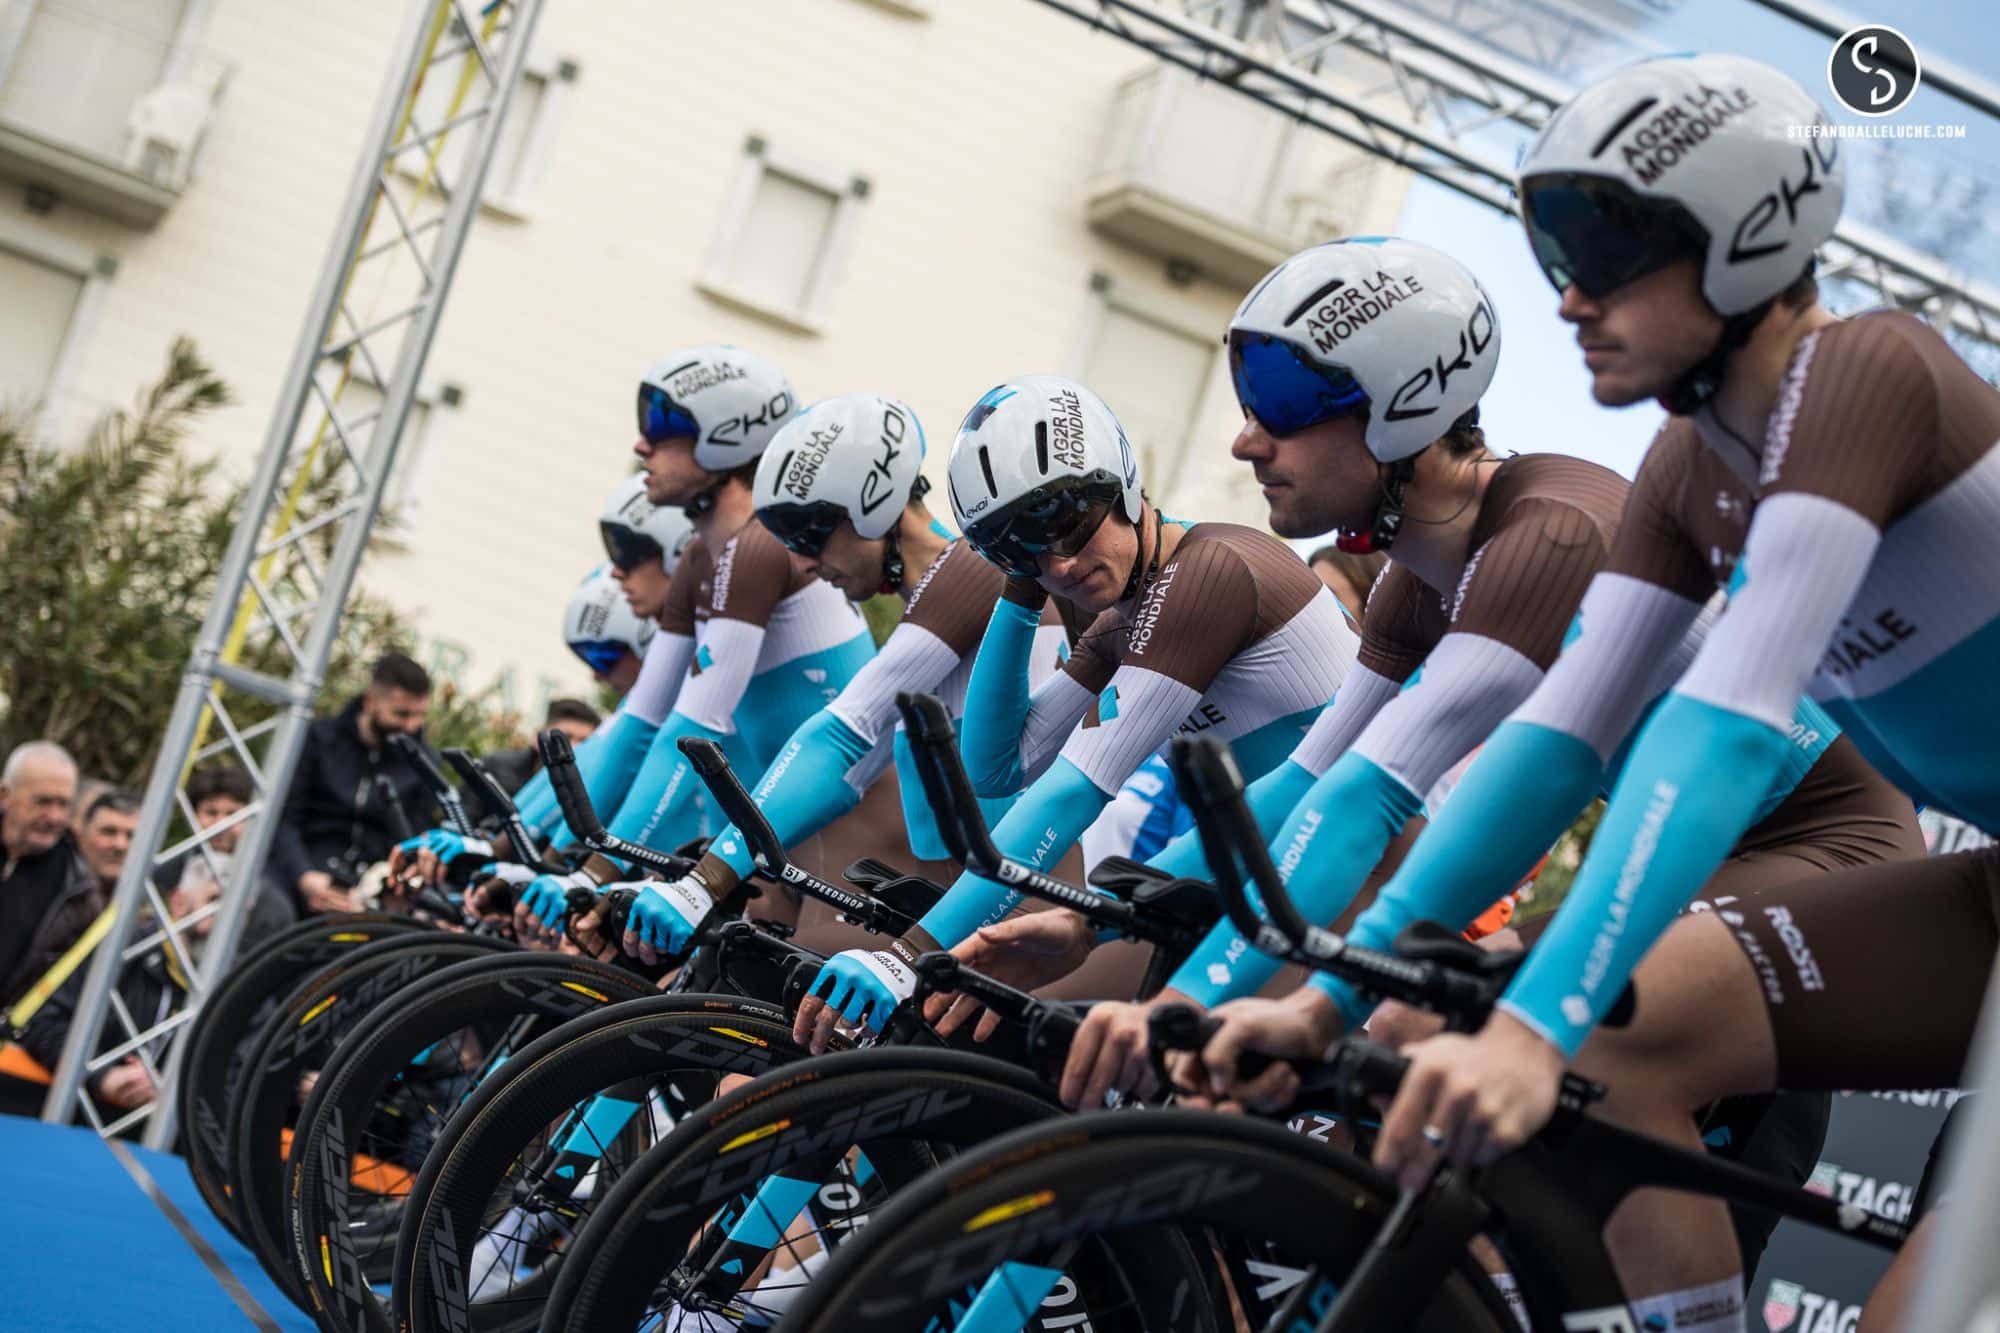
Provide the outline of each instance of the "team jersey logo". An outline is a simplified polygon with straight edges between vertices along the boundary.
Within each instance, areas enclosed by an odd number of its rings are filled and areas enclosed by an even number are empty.
[[[1115,684],[1105,687],[1097,697],[1090,713],[1083,722],[1084,728],[1092,728],[1108,724],[1118,717],[1118,692]]]

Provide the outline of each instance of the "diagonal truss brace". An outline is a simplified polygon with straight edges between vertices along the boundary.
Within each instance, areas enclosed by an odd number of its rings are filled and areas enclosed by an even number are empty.
[[[1392,0],[1157,0],[1038,0],[1171,63],[1217,82],[1397,166],[1406,168],[1505,214],[1514,212],[1513,152],[1568,98],[1572,89]],[[1821,275],[1857,285],[1876,303],[1906,308],[1991,355],[2000,355],[2000,289],[1972,280],[1937,259],[1864,224],[1844,222],[1821,252]],[[1332,61],[1348,58],[1337,81],[1326,72]],[[1371,82],[1355,83],[1354,68],[1365,69]]]
[[[375,111],[303,332],[274,407],[271,424],[150,779],[106,934],[96,949],[43,1116],[66,1121],[74,1109],[107,1136],[145,1122],[147,1144],[168,1148],[175,1138],[175,1086],[190,1022],[225,976],[270,848],[347,601],[514,90],[518,84],[544,0],[411,0],[409,18]],[[230,820],[167,845],[174,827],[196,828],[187,779],[198,761],[231,758],[252,777],[252,804]],[[130,1058],[158,1090],[151,1100],[111,1119],[83,1089],[86,1079]],[[215,902],[177,919],[154,882],[163,862],[180,856],[223,886]],[[166,968],[187,986],[184,1000],[135,1014],[117,985],[126,967]],[[451,136],[472,139],[457,181],[442,181],[438,153]],[[379,405],[342,410],[341,391],[358,375],[380,391]],[[449,110],[426,124],[424,88],[429,79],[447,80]],[[214,842],[234,830],[241,842],[225,862]],[[249,642],[262,648],[256,665],[238,660]]]

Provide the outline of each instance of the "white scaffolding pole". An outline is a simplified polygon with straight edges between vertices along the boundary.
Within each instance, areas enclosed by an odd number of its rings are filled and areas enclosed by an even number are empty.
[[[519,83],[542,0],[415,0],[386,78],[302,333],[274,407],[268,434],[145,794],[133,847],[117,886],[110,929],[96,951],[44,1111],[44,1120],[65,1121],[76,1108],[103,1134],[145,1123],[148,1145],[170,1147],[183,1034],[232,958],[267,855],[347,600],[514,89]],[[162,861],[173,855],[203,855],[221,825],[164,848],[176,816],[195,826],[184,787],[196,761],[212,754],[231,756],[249,772],[256,790],[248,828],[230,861],[199,967],[190,966],[193,917],[174,921],[152,881]],[[124,965],[165,950],[191,983],[184,1003],[160,1020],[140,1023],[120,1000],[116,987]],[[83,1088],[85,1078],[131,1055],[142,1061],[158,1091],[154,1101],[108,1123]],[[380,409],[342,414],[339,390],[357,374],[381,388]],[[472,140],[449,181],[436,169],[447,135]],[[245,643],[262,644],[267,670],[241,663]],[[239,714],[276,708],[275,717],[240,726]],[[326,502],[310,515],[298,511],[305,496]]]

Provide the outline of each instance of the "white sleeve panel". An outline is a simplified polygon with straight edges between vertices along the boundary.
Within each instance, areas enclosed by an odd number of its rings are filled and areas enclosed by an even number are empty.
[[[1036,780],[1063,750],[1063,746],[1089,711],[1096,696],[1065,672],[1057,671],[1033,691],[1021,743],[1021,763],[1024,786]]]
[[[1061,624],[1043,624],[1037,629],[1030,657],[1029,674],[1030,690],[1036,689],[1060,669],[1067,655],[1067,636]]]
[[[1353,745],[1380,710],[1397,696],[1402,687],[1399,683],[1359,664],[1351,666],[1341,682],[1330,706],[1323,710],[1291,756],[1292,761],[1319,779]]]
[[[857,796],[864,796],[869,788],[883,773],[892,761],[895,730],[891,727],[884,730],[870,751],[844,775],[844,780]]]
[[[1517,649],[1485,636],[1457,632],[1446,634],[1428,654],[1417,682],[1384,706],[1355,743],[1355,751],[1398,779],[1414,793],[1425,794],[1454,766],[1531,695],[1544,676],[1539,667]]]
[[[899,692],[937,692],[942,682],[960,665],[960,657],[937,634],[922,626],[906,621],[899,623],[877,653],[856,674],[829,707],[838,718],[871,746],[894,730],[900,719],[895,700]]]
[[[1590,583],[1580,606],[1581,632],[1565,648],[1540,685],[1514,715],[1514,720],[1542,725],[1583,739],[1607,764],[1649,701],[1665,686],[1661,664],[1670,661],[1679,640],[1688,632],[1701,610],[1701,604],[1656,585],[1626,575],[1601,572]]]
[[[660,631],[654,635],[645,652],[640,673],[622,705],[623,710],[636,718],[656,726],[662,724],[672,709],[695,652],[695,641],[692,636]]]
[[[1130,856],[1152,806],[1141,794],[1122,785],[1118,792],[1097,818],[1081,835],[1080,841],[1086,876],[1107,856]]]
[[[1132,772],[1171,738],[1203,697],[1199,690],[1151,669],[1121,665],[1100,700],[1096,725],[1087,722],[1075,730],[1061,749],[1061,755],[1073,763],[1108,797],[1115,795]]]
[[[1881,543],[1881,534],[1868,519],[1842,504],[1807,492],[1782,492],[1763,501],[1754,513],[1741,560],[1743,578],[1676,692],[1761,721],[1782,732],[1790,728],[1797,705],[1845,613],[1858,594]]]
[[[717,616],[700,625],[695,660],[675,706],[675,711],[708,729],[725,735],[735,733],[734,715],[755,672],[766,635],[764,626]]]

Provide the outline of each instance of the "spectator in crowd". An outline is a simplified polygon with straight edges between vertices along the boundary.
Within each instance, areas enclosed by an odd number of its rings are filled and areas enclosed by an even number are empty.
[[[139,796],[128,789],[109,787],[90,799],[78,832],[78,845],[85,864],[107,898],[113,894],[129,854],[138,820]]]
[[[10,1007],[69,948],[102,911],[107,901],[80,857],[69,821],[78,779],[77,767],[67,752],[53,742],[37,741],[16,746],[0,769],[0,867],[0,1007]]]
[[[1362,555],[1345,552],[1332,544],[1316,549],[1309,558],[1309,565],[1356,622],[1360,621],[1368,594],[1388,559],[1384,553]]]
[[[135,1022],[146,1028],[157,1024],[185,1006],[191,981],[179,958],[171,949],[154,950],[129,964],[120,974],[117,993]],[[20,1051],[33,1063],[12,1062],[8,1072],[20,1083],[45,1089],[47,1078],[60,1059],[86,979],[86,969],[78,969],[29,1021],[20,1039]],[[85,1087],[108,1115],[113,1117],[152,1102],[157,1091],[145,1063],[136,1052],[85,1078]],[[220,884],[198,857],[187,865],[168,901],[170,914],[178,921],[195,913],[219,897]],[[191,924],[180,937],[191,961],[197,962],[216,921],[213,913]],[[285,922],[253,912],[238,947],[251,947]],[[37,1114],[41,1093],[30,1108],[19,1091],[10,1099],[0,1090],[0,1110]],[[116,1027],[104,1031],[100,1049],[125,1039]],[[164,1053],[164,1039],[156,1039],[150,1053],[156,1059]]]
[[[510,794],[519,790],[541,767],[539,748],[534,744],[524,747],[495,752],[482,761],[504,790]],[[593,733],[601,722],[600,714],[585,702],[572,698],[555,698],[549,704],[542,728],[562,731],[575,744],[579,744]],[[476,810],[481,818],[489,814],[497,816],[500,812],[481,809]]]
[[[375,665],[368,688],[336,714],[311,723],[269,856],[274,877],[304,914],[355,910],[358,900],[353,887],[369,864],[385,859],[396,841],[434,822],[431,798],[420,775],[410,765],[396,760],[385,742],[397,733],[420,737],[430,704],[431,682],[423,668],[404,654],[390,653]]]
[[[99,795],[112,789],[115,784],[103,779],[86,776],[79,776],[76,792],[71,804],[69,818],[72,831],[80,842],[86,817],[91,805]]]

